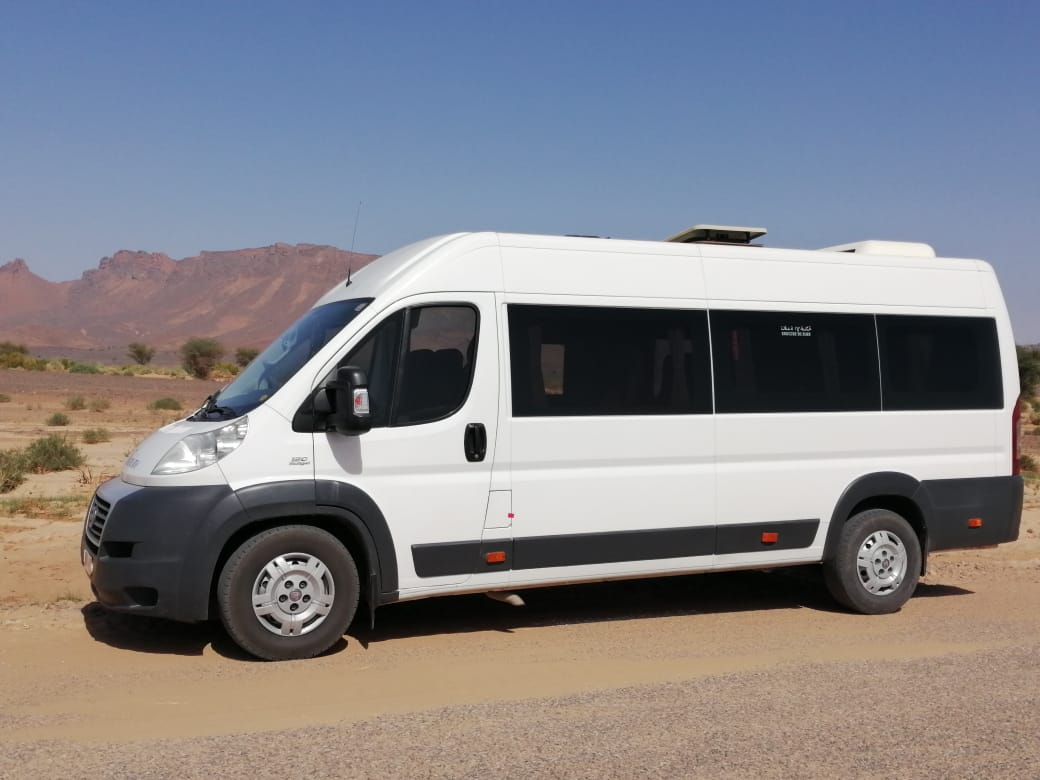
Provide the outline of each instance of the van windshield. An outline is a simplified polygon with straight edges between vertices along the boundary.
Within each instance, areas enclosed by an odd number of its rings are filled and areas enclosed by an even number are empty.
[[[228,385],[207,399],[203,405],[190,419],[197,420],[228,419],[246,414],[265,401],[279,389],[310,359],[372,301],[371,297],[332,302],[309,310],[261,353]]]

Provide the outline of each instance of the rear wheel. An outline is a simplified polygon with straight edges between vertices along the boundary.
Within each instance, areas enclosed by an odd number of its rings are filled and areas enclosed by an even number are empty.
[[[871,509],[854,515],[845,524],[833,557],[823,563],[824,577],[829,591],[836,600],[852,610],[866,614],[882,614],[898,611],[912,595],[916,587],[921,567],[921,552],[918,537],[907,521],[896,513],[883,509]]]
[[[222,623],[230,636],[241,648],[262,659],[277,660],[308,658],[327,650],[342,637],[354,616],[359,598],[359,583],[356,565],[348,550],[329,532],[310,526],[294,525],[270,529],[247,540],[232,554],[221,572],[217,593]]]

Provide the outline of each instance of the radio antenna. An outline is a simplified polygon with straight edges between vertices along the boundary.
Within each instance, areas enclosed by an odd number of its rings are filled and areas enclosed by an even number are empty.
[[[354,251],[355,243],[361,208],[362,208],[362,201],[359,200],[356,211],[355,220],[353,228],[352,239],[349,252],[348,267],[348,274],[345,286],[349,286],[351,279]]]

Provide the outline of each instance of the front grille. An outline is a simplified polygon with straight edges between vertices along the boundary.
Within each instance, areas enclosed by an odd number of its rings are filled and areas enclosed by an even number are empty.
[[[86,516],[84,534],[91,551],[97,554],[100,544],[103,530],[111,508],[109,503],[95,495],[92,500]]]

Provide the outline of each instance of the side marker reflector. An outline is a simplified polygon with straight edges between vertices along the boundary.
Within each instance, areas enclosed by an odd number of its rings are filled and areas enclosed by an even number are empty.
[[[977,518],[970,518],[968,521],[968,528],[978,528],[982,527],[983,523],[982,518],[975,517]]]
[[[773,544],[777,543],[778,539],[778,532],[763,532],[761,536],[761,540],[763,544]]]
[[[506,555],[505,551],[495,551],[487,553],[485,557],[488,564],[504,563],[506,559]]]

